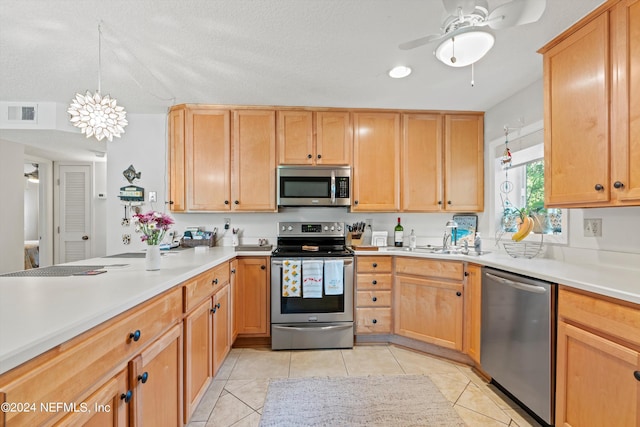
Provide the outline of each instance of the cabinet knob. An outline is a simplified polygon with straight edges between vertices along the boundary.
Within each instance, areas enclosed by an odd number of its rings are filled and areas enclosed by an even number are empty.
[[[145,372],[143,373],[137,377],[138,381],[139,381],[144,384],[145,383],[147,382],[148,378],[148,372]]]
[[[129,403],[132,397],[132,392],[133,391],[129,390],[125,393],[122,393],[120,397],[121,399],[125,401],[125,403]]]
[[[355,200],[354,203],[356,205],[358,205],[359,201],[358,203],[358,200]]]
[[[220,303],[217,303],[216,306],[218,309],[222,306],[221,305]]]
[[[377,263],[373,263],[372,266],[373,268],[377,268],[378,264]]]
[[[317,156],[318,159],[321,159],[322,157],[321,153],[320,155],[319,153]]]
[[[465,271],[464,274],[465,277],[468,277],[469,276],[469,272],[467,271]]]
[[[439,200],[438,203],[438,205],[442,205],[443,204],[442,200]]]
[[[174,201],[170,200],[169,203],[171,205],[175,204],[174,203]]]
[[[636,380],[640,381],[640,371],[634,371],[634,376]]]
[[[452,205],[452,203],[450,200],[448,201],[447,202],[448,205]]]
[[[217,309],[218,308],[214,306],[211,310],[210,308],[210,312],[214,314],[216,313]]]
[[[377,280],[373,280],[372,283],[373,285],[377,285]]]
[[[261,270],[265,270],[266,268],[266,266],[264,265],[262,265],[260,266]]]
[[[311,159],[312,157],[311,153],[310,155],[309,153],[307,156],[308,159]]]
[[[230,270],[231,274],[235,274],[236,273],[236,269],[232,269]]]
[[[219,284],[218,283],[218,279],[216,278],[212,280],[212,284],[215,285]]]
[[[618,181],[617,181],[613,184],[614,188],[619,189],[624,187],[624,184],[622,182]]]
[[[377,322],[377,319],[373,319],[372,322],[374,324],[378,323]]]
[[[235,205],[238,205],[239,203],[238,199],[237,201],[236,199],[234,202]]]
[[[229,205],[229,201],[227,200],[225,200],[224,203],[225,205]]]
[[[604,186],[600,184],[596,184],[594,187],[595,190],[598,191],[602,191],[604,188]]]
[[[137,342],[140,339],[141,335],[141,331],[139,330],[137,330],[129,334],[129,339]]]
[[[377,297],[374,296],[372,299],[373,302],[376,302],[377,301]]]
[[[462,294],[460,291],[457,291],[456,294],[456,296],[460,297]]]

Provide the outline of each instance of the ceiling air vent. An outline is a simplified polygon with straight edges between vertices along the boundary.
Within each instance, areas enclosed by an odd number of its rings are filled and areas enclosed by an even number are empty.
[[[37,123],[37,105],[9,105],[8,108],[8,114],[7,118],[9,122],[18,122]]]

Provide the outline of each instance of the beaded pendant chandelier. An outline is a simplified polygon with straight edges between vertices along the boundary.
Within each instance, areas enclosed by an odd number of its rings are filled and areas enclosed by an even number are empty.
[[[85,95],[77,93],[74,99],[72,99],[70,106],[67,111],[70,115],[70,122],[89,138],[93,136],[99,141],[105,138],[109,141],[113,141],[113,137],[120,137],[128,123],[126,119],[126,112],[123,106],[118,106],[116,99],[107,95],[101,96],[101,42],[102,30],[100,24],[98,26],[99,39],[98,48],[98,59],[99,63],[98,72],[98,90],[94,93],[87,91]]]

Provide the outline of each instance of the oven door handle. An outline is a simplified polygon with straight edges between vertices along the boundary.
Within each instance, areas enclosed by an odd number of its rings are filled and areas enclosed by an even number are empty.
[[[309,324],[309,326],[295,326],[277,325],[273,325],[274,328],[281,329],[293,330],[302,332],[310,329],[323,330],[339,330],[348,329],[353,327],[353,323],[349,322],[348,324],[334,325],[326,325],[320,326],[312,324]]]
[[[272,259],[271,261],[271,265],[274,266],[282,266],[284,261],[279,259]],[[345,266],[348,266],[353,264],[353,260],[352,259],[348,259],[343,262]],[[330,258],[332,257],[328,257],[326,258]]]

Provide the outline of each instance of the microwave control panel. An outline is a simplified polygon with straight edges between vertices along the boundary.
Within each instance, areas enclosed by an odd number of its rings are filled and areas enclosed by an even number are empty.
[[[336,197],[339,198],[349,198],[349,177],[336,177]]]

